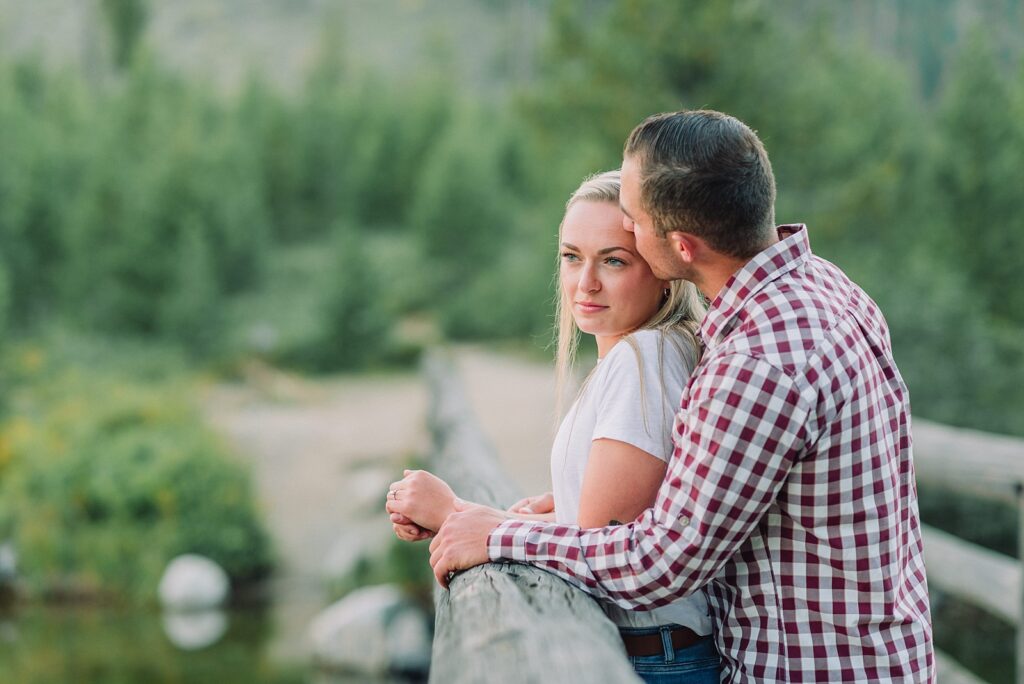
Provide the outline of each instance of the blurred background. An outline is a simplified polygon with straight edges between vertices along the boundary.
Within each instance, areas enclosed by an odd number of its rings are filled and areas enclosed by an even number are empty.
[[[718,0],[174,0],[0,0],[0,596],[0,680],[15,682],[305,681],[326,675],[309,663],[315,613],[355,589],[388,582],[415,605],[430,607],[424,549],[390,544],[380,510],[387,483],[426,455],[425,402],[415,366],[423,349],[442,343],[462,344],[461,367],[481,404],[497,401],[506,418],[524,412],[516,434],[493,437],[533,453],[523,487],[544,487],[551,412],[549,373],[555,237],[564,200],[586,174],[619,166],[624,137],[646,114],[699,106],[733,113],[756,129],[770,152],[779,188],[777,222],[806,222],[815,252],[839,265],[879,302],[889,321],[897,360],[911,391],[915,417],[1024,438],[1024,224],[1019,171],[1024,154],[1024,8],[1019,0]],[[942,647],[989,682],[1012,681],[1014,631],[1005,621],[946,597],[935,605],[936,638]],[[1011,556],[1017,553],[1016,510],[942,490],[921,488],[924,520]],[[184,553],[212,559],[231,587],[217,609],[176,614],[164,593],[170,561]],[[515,386],[521,406],[495,391]]]

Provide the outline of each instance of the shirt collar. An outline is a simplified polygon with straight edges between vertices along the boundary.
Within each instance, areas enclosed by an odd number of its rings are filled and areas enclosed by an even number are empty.
[[[749,299],[766,285],[785,273],[806,262],[811,256],[809,241],[805,224],[788,224],[776,227],[780,241],[759,253],[732,275],[715,299],[710,305],[700,328],[700,336],[707,348],[712,348],[731,330],[733,321]]]

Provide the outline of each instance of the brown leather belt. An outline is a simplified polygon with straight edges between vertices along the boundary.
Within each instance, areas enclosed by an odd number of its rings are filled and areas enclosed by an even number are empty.
[[[626,648],[627,656],[650,656],[664,653],[661,634],[657,633],[646,635],[621,635]],[[695,644],[703,638],[690,629],[683,627],[679,627],[670,632],[671,642],[674,650],[691,646]]]

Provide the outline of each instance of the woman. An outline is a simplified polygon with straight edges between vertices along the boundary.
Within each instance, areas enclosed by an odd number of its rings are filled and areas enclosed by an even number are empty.
[[[553,492],[521,500],[509,509],[508,515],[522,518],[551,520],[591,528],[631,520],[653,504],[672,451],[671,428],[682,389],[698,358],[696,331],[701,306],[694,287],[688,283],[659,281],[636,250],[633,233],[623,229],[624,216],[617,205],[621,178],[616,170],[588,178],[570,197],[560,229],[557,372],[560,392],[571,372],[580,331],[595,336],[599,359],[562,421],[551,452]],[[627,611],[611,604],[603,604],[607,614],[618,625],[635,671],[647,682],[719,682],[719,662],[703,593],[699,593],[650,612]],[[391,485],[386,503],[398,537],[412,541],[431,537],[453,510],[455,495],[445,482],[425,471],[406,471],[404,479]]]

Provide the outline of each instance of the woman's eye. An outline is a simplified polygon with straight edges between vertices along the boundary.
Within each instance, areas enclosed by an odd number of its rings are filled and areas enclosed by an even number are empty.
[[[579,257],[575,254],[566,252],[561,254],[563,260],[567,261],[572,262],[578,261]]]
[[[615,257],[611,257],[605,261],[606,263],[613,266],[623,266],[627,263],[621,259]]]

